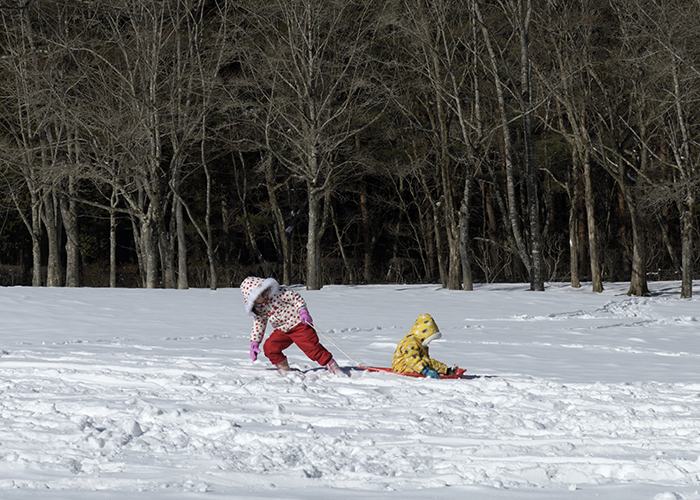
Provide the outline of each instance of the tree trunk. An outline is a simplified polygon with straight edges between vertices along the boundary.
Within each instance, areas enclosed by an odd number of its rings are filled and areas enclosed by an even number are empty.
[[[584,162],[584,187],[588,234],[589,246],[589,256],[591,272],[592,292],[602,293],[603,289],[601,270],[598,253],[597,232],[595,218],[595,203],[591,175],[590,155],[588,148],[585,153]]]
[[[42,286],[41,259],[41,240],[40,199],[32,188],[32,183],[27,181],[27,186],[29,190],[31,213],[31,220],[27,219],[17,198],[16,193],[12,192],[11,196],[20,217],[30,235],[32,243],[32,286],[37,287]]]
[[[472,96],[473,104],[471,116],[472,122],[468,127],[462,98],[460,94],[460,86],[457,81],[454,71],[450,71],[451,77],[454,108],[456,112],[464,145],[468,148],[468,160],[466,164],[464,184],[459,214],[459,243],[462,272],[462,286],[465,291],[473,291],[473,280],[469,248],[469,236],[471,217],[471,196],[479,163],[476,159],[481,155],[483,136],[483,124],[481,96],[481,85],[479,65],[480,58],[476,53],[476,49],[479,45],[477,39],[478,30],[475,22],[472,1],[468,10],[471,20],[469,24],[471,29],[471,43],[475,54],[471,58]],[[470,134],[471,129],[474,133]]]
[[[469,254],[469,237],[471,206],[470,207],[471,191],[473,184],[473,179],[470,172],[466,172],[466,176],[462,201],[460,208],[459,219],[459,243],[462,272],[462,286],[465,291],[473,291],[473,283],[471,266]]]
[[[145,275],[144,283],[147,289],[153,289],[158,287],[158,246],[156,242],[156,235],[153,226],[153,221],[146,219],[140,223],[141,231],[140,230],[141,251],[144,261],[143,267]]]
[[[572,171],[569,172],[568,186],[568,191],[570,203],[569,212],[569,251],[570,263],[571,285],[574,288],[580,288],[579,265],[579,229],[578,225],[580,205],[579,204],[579,195],[580,191],[579,184],[579,170],[574,166]]]
[[[642,296],[646,296],[651,295],[647,284],[646,271],[645,232],[639,219],[638,210],[634,203],[628,203],[628,207],[630,215],[633,237],[633,247],[632,270],[630,285],[627,295]]]
[[[79,235],[78,224],[77,204],[75,200],[76,191],[74,178],[70,175],[67,179],[68,185],[67,187],[70,198],[63,194],[59,195],[60,206],[63,223],[66,235],[66,280],[65,285],[68,287],[80,287],[80,281]]]
[[[33,259],[32,280],[32,286],[37,287],[42,286],[41,257],[41,244],[40,246],[41,230],[32,230],[32,255]]]
[[[53,192],[49,192],[46,196],[43,205],[43,211],[42,218],[46,231],[48,242],[47,276],[46,285],[51,287],[56,286],[62,286],[61,277],[61,273],[60,226],[58,219],[58,209],[55,196]]]
[[[695,203],[695,188],[691,187],[687,189],[685,198],[681,203],[681,298],[692,298],[693,265],[694,256],[693,241]],[[686,112],[687,107],[682,100],[684,96],[681,90],[678,59],[674,53],[671,55],[676,117],[681,134],[681,142],[679,150],[674,156],[684,182],[693,181],[696,176],[695,161],[691,158],[690,141]]]
[[[694,253],[693,244],[693,225],[694,190],[692,188],[688,190],[681,219],[681,266],[682,270],[681,277],[681,298],[692,298],[693,273],[693,257]]]
[[[531,0],[517,0],[518,31],[520,36],[521,74],[520,83],[521,87],[520,98],[523,117],[523,139],[525,151],[525,178],[527,197],[527,214],[529,222],[531,265],[531,291],[544,291],[544,265],[542,253],[542,243],[541,226],[539,218],[538,179],[538,168],[535,156],[532,119],[531,62],[529,52],[529,32],[532,9]]]
[[[143,233],[142,240],[144,244],[144,252],[146,259],[146,288],[153,289],[158,287],[158,265],[159,261],[158,254],[158,246],[156,242],[156,238],[152,227],[152,223],[146,223]]]
[[[115,210],[118,200],[116,190],[113,186],[111,198],[110,199],[110,206],[111,210],[109,211],[110,217],[110,240],[109,244],[110,252],[109,277],[110,287],[114,289],[117,285],[117,276],[116,272],[117,262],[116,254],[117,240],[117,220]]]
[[[213,233],[211,221],[212,195],[212,181],[205,153],[205,147],[206,141],[203,139],[206,134],[206,125],[203,120],[202,131],[203,137],[201,143],[201,147],[200,152],[206,180],[206,205],[205,222],[207,234],[206,243],[207,256],[209,264],[209,285],[211,290],[216,290],[218,286],[218,275],[214,248]]]
[[[189,289],[188,275],[187,252],[187,246],[185,230],[185,224],[183,210],[183,206],[181,200],[178,198],[173,200],[177,232],[177,257],[178,261],[177,284],[177,289]]]
[[[502,133],[504,161],[506,170],[507,206],[510,231],[519,256],[528,273],[532,273],[532,260],[525,244],[520,226],[520,220],[516,194],[515,167],[513,159],[514,150],[510,130],[510,120],[508,116],[505,97],[505,86],[499,75],[499,61],[492,43],[491,35],[485,23],[479,7],[479,2],[474,2],[474,10],[481,26],[482,32],[489,56],[496,93],[498,110]]]
[[[312,184],[307,182],[308,196],[308,224],[307,243],[306,247],[307,253],[306,266],[307,270],[306,282],[307,290],[320,290],[322,287],[322,276],[320,246],[320,236],[319,232],[321,215],[320,210],[322,197],[316,191]]]
[[[437,257],[437,261],[441,284],[442,288],[446,288],[448,279],[444,261],[442,240],[439,222],[440,219],[439,214],[439,208],[435,203],[431,203],[433,228],[435,237],[435,248]]]
[[[447,288],[451,290],[461,290],[461,282],[460,267],[461,263],[460,242],[460,237],[452,194],[451,184],[452,180],[448,167],[448,158],[444,158],[442,162],[441,174],[444,197],[444,203],[442,207],[444,212],[445,226],[447,235],[448,251],[448,255]]]
[[[146,258],[144,253],[144,249],[142,233],[142,221],[133,214],[130,213],[130,218],[132,230],[132,234],[134,239],[134,249],[136,254],[137,262],[139,269],[139,275],[141,279],[141,288],[147,288],[147,277]]]
[[[31,217],[30,234],[32,242],[32,260],[33,264],[32,273],[32,286],[37,287],[42,286],[42,278],[41,263],[42,259],[41,244],[42,229],[41,222],[41,202],[34,190],[30,188],[31,212]],[[19,205],[17,210],[20,210]]]
[[[363,239],[363,281],[366,285],[372,282],[372,250],[371,237],[372,231],[368,205],[367,185],[366,180],[363,175],[360,180],[359,184],[360,190],[360,205],[362,221]]]
[[[646,271],[646,248],[645,233],[640,216],[636,198],[631,187],[629,185],[629,180],[626,161],[622,154],[618,154],[616,160],[618,167],[618,174],[617,181],[628,209],[632,231],[632,244],[633,252],[630,285],[627,295],[642,296],[646,296],[650,294],[647,284]],[[643,163],[645,160],[645,153],[643,150],[641,155]]]
[[[175,255],[175,245],[174,241],[176,232],[174,217],[171,217],[170,227],[166,227],[164,219],[159,219],[155,221],[153,227],[156,229],[158,246],[158,251],[162,268],[163,284],[164,288],[176,288]]]
[[[438,91],[433,97],[436,103],[438,128],[439,132],[438,140],[440,145],[438,163],[438,173],[442,194],[440,208],[443,214],[447,239],[448,255],[446,283],[443,279],[443,285],[452,291],[461,289],[460,263],[460,244],[459,231],[457,225],[457,218],[452,191],[453,176],[450,170],[451,161],[447,147],[449,136],[447,128],[447,109]],[[440,68],[436,57],[433,57],[434,75],[440,75]]]

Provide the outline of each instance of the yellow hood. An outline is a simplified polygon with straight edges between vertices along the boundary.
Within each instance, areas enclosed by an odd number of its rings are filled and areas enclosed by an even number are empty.
[[[409,334],[421,342],[423,346],[427,346],[429,342],[436,339],[440,339],[442,336],[436,323],[430,314],[424,313],[419,316],[412,327]]]

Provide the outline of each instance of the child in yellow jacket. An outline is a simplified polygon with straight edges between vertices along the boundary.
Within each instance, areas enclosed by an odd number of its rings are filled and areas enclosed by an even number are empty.
[[[442,337],[437,325],[430,314],[425,313],[419,316],[408,334],[398,343],[392,362],[392,371],[406,373],[417,373],[434,378],[440,378],[440,374],[447,375],[455,374],[455,368],[450,368],[445,364],[430,358],[428,345],[431,341]]]

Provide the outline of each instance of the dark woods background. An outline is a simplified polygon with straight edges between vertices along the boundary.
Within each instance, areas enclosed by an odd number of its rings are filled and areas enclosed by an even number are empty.
[[[236,286],[246,275],[276,276],[282,283],[303,282],[312,290],[330,283],[439,282],[446,288],[470,290],[475,282],[523,281],[542,291],[547,280],[588,281],[599,292],[605,280],[630,280],[630,294],[647,294],[649,279],[677,279],[683,297],[689,297],[698,257],[695,251],[700,71],[700,9],[697,1],[627,0],[393,0],[271,0],[200,0],[0,1],[0,280],[4,285],[190,287]]]

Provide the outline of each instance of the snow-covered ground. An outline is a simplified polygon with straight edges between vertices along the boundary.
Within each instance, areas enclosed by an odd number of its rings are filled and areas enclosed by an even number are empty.
[[[271,369],[266,357],[253,364],[248,355],[251,320],[244,313],[239,289],[191,290],[0,288],[0,499],[210,499],[406,499],[553,500],[557,499],[650,500],[700,499],[700,299],[680,300],[679,283],[650,283],[653,297],[626,297],[627,283],[606,283],[603,294],[550,283],[545,292],[530,292],[527,284],[476,285],[474,292],[446,291],[435,285],[387,286],[329,286],[313,293],[299,286],[317,326],[330,335],[322,340],[351,377],[338,378],[311,363],[294,345],[287,352],[296,371],[284,376]],[[358,364],[389,366],[396,345],[423,311],[433,315],[444,336],[431,344],[431,355],[438,360],[467,368],[473,379],[436,381],[356,370]]]

